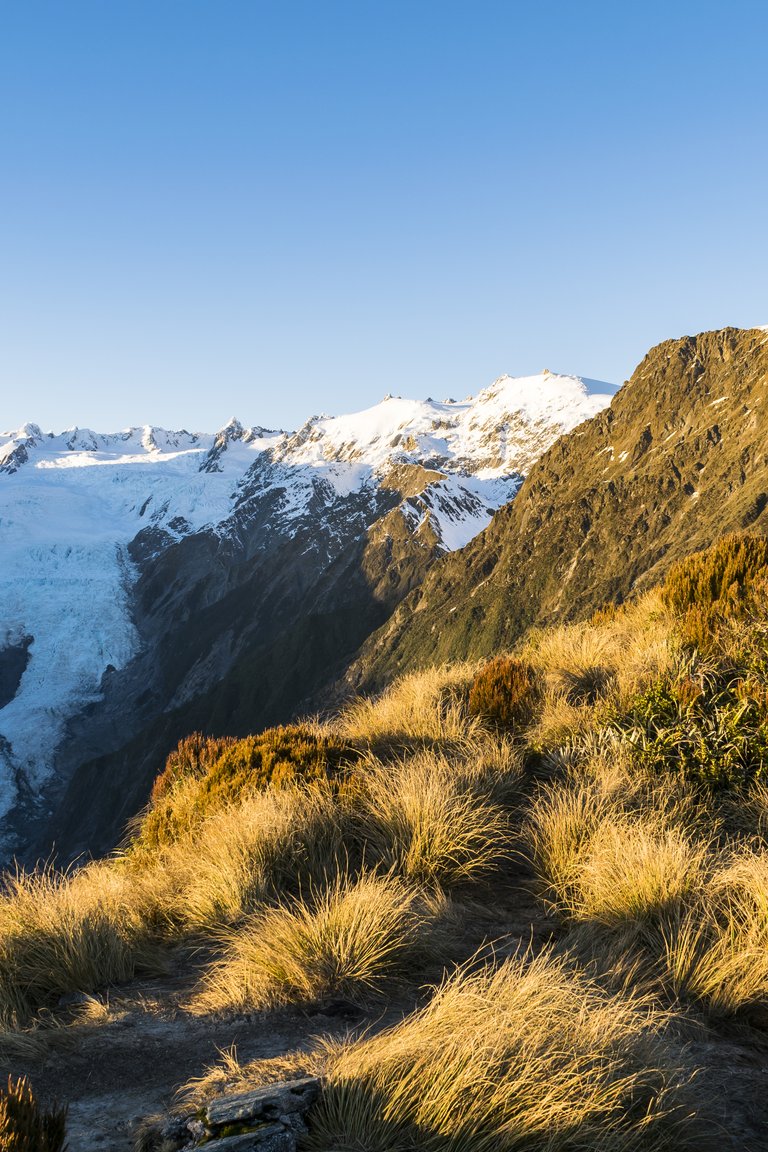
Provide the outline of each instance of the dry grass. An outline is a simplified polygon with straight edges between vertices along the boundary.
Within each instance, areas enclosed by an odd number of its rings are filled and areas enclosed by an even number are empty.
[[[470,718],[468,712],[468,696],[476,666],[467,662],[448,667],[434,668],[404,676],[378,697],[357,699],[347,707],[337,723],[342,737],[372,746],[407,745],[414,741],[464,741],[480,728],[479,721]]]
[[[704,882],[707,857],[707,844],[698,843],[675,828],[665,828],[653,819],[605,821],[592,838],[579,870],[577,882],[577,904],[573,910],[574,918],[611,926],[628,922],[659,921],[662,917],[679,914],[700,892]]]
[[[164,896],[154,875],[139,877],[120,867],[107,864],[93,864],[78,871],[60,875],[49,869],[10,877],[0,901],[0,1020],[6,1028],[24,1027],[39,1008],[54,1006],[61,994],[94,991],[112,982],[128,980],[141,972],[156,972],[161,965],[155,930]]]
[[[510,855],[510,819],[502,807],[483,794],[490,766],[464,761],[460,763],[429,753],[423,753],[400,762],[370,765],[363,780],[356,821],[358,835],[363,842],[368,860],[396,870],[415,883],[449,887],[478,879],[498,869]]]
[[[600,727],[609,707],[623,707],[630,698],[671,670],[680,658],[679,644],[675,637],[673,616],[664,605],[661,592],[657,590],[603,618],[533,633],[522,649],[522,656],[539,669],[547,686],[538,723],[531,737],[533,744],[543,748],[555,748],[581,738]]]
[[[461,971],[438,988],[429,1004],[394,1028],[364,1040],[326,1045],[326,1089],[312,1116],[312,1147],[347,1152],[403,1152],[416,1148],[447,1152],[572,1152],[636,1152],[640,1149],[702,1148],[690,1126],[686,1078],[662,1038],[652,1011],[642,1001],[608,996],[561,961],[545,953],[532,960],[518,956],[497,967]]]
[[[662,785],[654,789],[626,779],[625,768],[619,762],[611,766],[593,756],[580,782],[571,781],[545,787],[531,807],[527,838],[535,870],[546,899],[566,919],[609,927],[659,920],[665,916],[681,914],[683,908],[698,898],[705,884],[710,850],[709,842],[684,829],[672,790]]]
[[[196,1110],[214,1097],[223,1093],[239,1093],[264,1085],[314,1074],[320,1070],[317,1058],[305,1051],[296,1050],[277,1057],[261,1058],[243,1062],[239,1059],[236,1044],[227,1048],[218,1050],[220,1058],[217,1063],[206,1068],[201,1076],[188,1080],[176,1093],[177,1105],[186,1111]]]
[[[556,785],[544,789],[533,803],[525,835],[536,875],[544,897],[553,908],[565,916],[572,916],[581,904],[580,878],[592,841],[606,820],[617,815],[617,801],[593,782],[585,781],[581,786],[567,787]]]
[[[45,1109],[41,1107],[36,1099],[29,1081],[25,1078],[15,1080],[9,1076],[6,1089],[0,1090],[0,1148],[5,1152],[65,1152],[65,1134],[67,1109],[56,1107]]]
[[[199,930],[235,922],[264,902],[319,880],[346,859],[343,809],[329,789],[318,785],[268,790],[248,796],[241,804],[225,808],[211,816],[198,835],[176,846],[170,856],[174,867],[184,875],[179,901],[186,925]]]
[[[710,1013],[719,1016],[746,1015],[762,1025],[768,1024],[768,854],[741,849],[713,875],[703,900],[677,923],[672,924],[665,935],[664,959],[666,974],[675,993],[689,1000],[701,1001]]]
[[[413,968],[420,955],[428,955],[431,930],[439,909],[394,877],[369,874],[354,880],[341,876],[307,897],[267,909],[255,915],[229,937],[224,958],[207,973],[197,1005],[206,1010],[268,1008],[287,1004],[310,1003],[336,996],[360,1003],[379,993],[393,977]]]

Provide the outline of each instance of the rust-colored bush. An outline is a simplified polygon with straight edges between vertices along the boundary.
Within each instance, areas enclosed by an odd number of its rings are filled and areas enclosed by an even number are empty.
[[[535,717],[541,696],[541,690],[535,669],[524,661],[511,657],[497,657],[481,668],[474,678],[469,694],[469,710],[471,714],[490,721],[502,729],[516,730],[526,728]]]
[[[153,803],[159,801],[171,787],[175,781],[183,777],[202,777],[210,770],[225,750],[238,742],[235,737],[211,737],[195,732],[181,740],[176,748],[168,756],[164,770],[156,778],[152,789],[151,798]]]
[[[35,1098],[30,1084],[26,1077],[14,1080],[9,1075],[7,1088],[0,1091],[0,1151],[5,1152],[64,1152],[66,1108],[41,1109]]]
[[[149,808],[136,827],[137,838],[145,845],[155,846],[174,841],[212,812],[249,791],[262,789],[271,784],[282,786],[302,781],[317,781],[331,778],[343,763],[355,758],[349,744],[331,733],[304,724],[271,728],[259,734],[241,738],[207,738],[198,733],[182,741],[169,758],[165,768],[153,787]]]

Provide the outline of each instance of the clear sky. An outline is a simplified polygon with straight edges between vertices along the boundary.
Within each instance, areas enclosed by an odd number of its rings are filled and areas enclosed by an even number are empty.
[[[76,424],[108,431],[143,422],[213,431],[234,414],[248,424],[294,427],[312,413],[356,410],[386,394],[464,397],[500,375],[551,369],[622,382],[654,342],[707,328],[768,323],[768,4],[753,2],[408,0],[0,0],[0,429],[32,420],[57,430]]]

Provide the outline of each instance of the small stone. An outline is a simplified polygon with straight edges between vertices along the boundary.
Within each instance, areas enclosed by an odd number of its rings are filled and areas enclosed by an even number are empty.
[[[195,1118],[186,1122],[186,1129],[194,1139],[199,1141],[205,1136],[206,1132],[205,1126],[201,1120]]]
[[[215,1128],[262,1118],[271,1120],[286,1114],[306,1111],[318,1095],[320,1086],[317,1077],[305,1077],[300,1079],[265,1085],[250,1092],[218,1099],[206,1105],[206,1113],[209,1126]]]
[[[279,1122],[283,1124],[285,1128],[297,1138],[307,1135],[309,1130],[302,1114],[295,1111],[294,1113],[286,1114],[279,1116]]]

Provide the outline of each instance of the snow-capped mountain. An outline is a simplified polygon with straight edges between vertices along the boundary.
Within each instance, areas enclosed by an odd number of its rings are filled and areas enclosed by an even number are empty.
[[[107,435],[76,428],[54,436],[31,423],[0,438],[0,814],[21,802],[41,816],[81,763],[112,754],[150,724],[160,729],[152,755],[176,735],[176,724],[158,718],[179,716],[179,724],[226,728],[284,719],[324,680],[321,666],[308,676],[304,664],[349,654],[389,613],[437,555],[462,547],[487,525],[494,511],[513,497],[530,465],[561,435],[607,406],[615,389],[609,385],[546,372],[526,378],[502,377],[475,397],[460,402],[388,398],[366,411],[340,417],[314,417],[295,433],[243,427],[235,419],[215,435],[171,432],[149,426]],[[259,699],[225,705],[210,695],[256,653],[271,663],[270,681]],[[281,647],[290,640],[294,655],[285,661]]]

